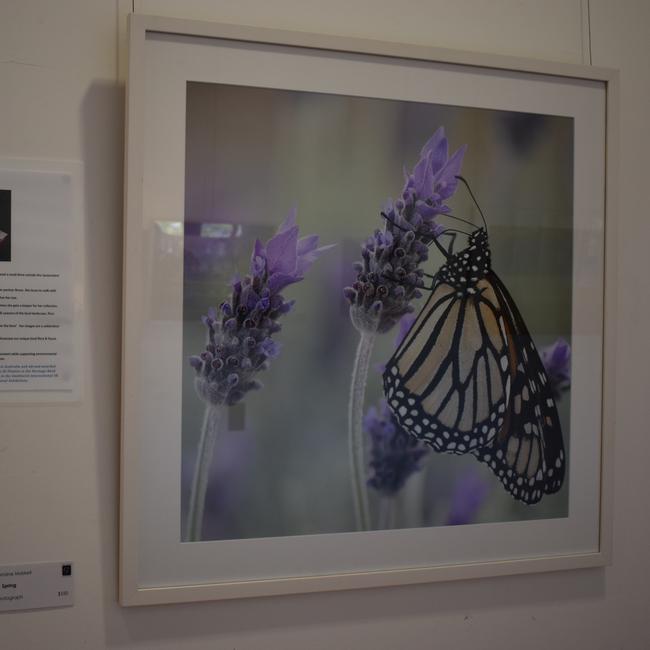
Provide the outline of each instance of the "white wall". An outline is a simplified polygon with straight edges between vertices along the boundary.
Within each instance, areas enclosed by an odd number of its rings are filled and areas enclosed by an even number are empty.
[[[617,402],[614,565],[603,569],[388,589],[193,605],[122,609],[116,603],[118,494],[123,121],[124,17],[132,4],[125,0],[0,0],[0,156],[81,159],[85,164],[85,228],[87,275],[87,328],[84,398],[80,406],[2,406],[0,417],[0,564],[69,558],[76,563],[76,605],[70,609],[0,614],[0,647],[21,649],[136,648],[194,649],[429,648],[482,648],[646,650],[650,647],[650,576],[647,466],[650,457],[649,352],[650,293],[646,282],[650,228],[646,196],[650,131],[647,124],[649,102],[650,4],[644,0],[590,0],[592,64],[621,69],[621,144],[618,294]],[[349,35],[588,63],[587,0],[327,0],[202,0],[135,0],[136,11]]]

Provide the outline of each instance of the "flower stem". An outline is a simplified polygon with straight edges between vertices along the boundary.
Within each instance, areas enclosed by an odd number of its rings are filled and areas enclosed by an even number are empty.
[[[226,408],[224,405],[215,405],[207,402],[205,410],[204,419],[198,448],[187,519],[185,541],[201,541],[205,502],[210,467],[212,462],[216,441],[223,422]]]
[[[391,529],[395,527],[395,497],[382,496],[380,500],[379,520],[378,525],[378,529],[382,530],[387,529]]]
[[[370,359],[377,332],[361,331],[352,374],[348,414],[349,452],[356,526],[358,530],[370,530],[370,516],[365,474],[364,445],[364,439],[362,426],[364,402]]]

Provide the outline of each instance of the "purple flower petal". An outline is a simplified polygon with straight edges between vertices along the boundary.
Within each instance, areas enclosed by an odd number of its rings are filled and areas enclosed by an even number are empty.
[[[454,153],[446,164],[438,171],[433,180],[434,186],[442,201],[448,198],[456,191],[458,183],[456,176],[460,174],[464,155],[468,145],[463,145]]]
[[[282,290],[285,287],[293,283],[300,281],[303,278],[294,273],[281,273],[277,272],[270,276],[268,280],[268,286],[272,293],[275,294]]]
[[[290,273],[295,271],[297,259],[298,226],[293,226],[280,232],[269,240],[266,247],[266,255],[267,271],[269,275],[279,272],[284,273]]]
[[[265,269],[266,265],[265,247],[259,239],[256,239],[251,257],[250,274],[257,276],[262,275]]]
[[[336,244],[329,244],[331,245],[326,245],[298,257],[296,268],[296,276],[300,279],[322,253],[336,246]]]
[[[302,238],[298,240],[297,245],[297,255],[300,256],[307,254],[317,249],[319,240],[319,235],[310,235]]]
[[[437,149],[442,141],[446,141],[445,128],[442,126],[440,126],[423,146],[420,153],[420,156],[423,157],[431,151]]]
[[[429,152],[430,164],[433,172],[436,172],[447,163],[448,157],[448,140],[444,137],[435,145],[437,146],[431,148]]]

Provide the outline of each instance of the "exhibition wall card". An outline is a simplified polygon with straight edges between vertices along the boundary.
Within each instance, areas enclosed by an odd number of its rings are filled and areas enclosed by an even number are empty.
[[[80,382],[79,317],[83,295],[80,256],[80,166],[68,163],[1,159],[0,167],[0,401],[65,401],[78,399]]]

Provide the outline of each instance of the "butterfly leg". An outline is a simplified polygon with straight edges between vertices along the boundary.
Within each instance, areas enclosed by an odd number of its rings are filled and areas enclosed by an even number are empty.
[[[453,249],[457,234],[456,232],[448,232],[444,233],[449,235],[450,240],[449,244],[448,251],[449,256],[453,255]]]

